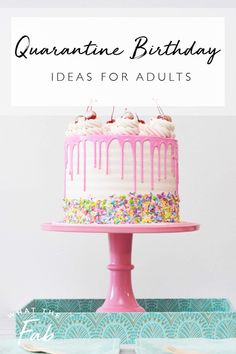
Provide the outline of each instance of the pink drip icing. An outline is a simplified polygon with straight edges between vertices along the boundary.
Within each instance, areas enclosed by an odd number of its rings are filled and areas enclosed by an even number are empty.
[[[102,148],[102,141],[99,141],[99,167],[97,168],[101,169],[101,162]]]
[[[137,161],[136,156],[136,143],[132,145],[133,162],[133,171],[134,187],[134,191],[135,193],[137,188],[136,183],[136,159]]]
[[[94,141],[94,168],[96,168],[97,164],[97,141]]]
[[[164,177],[166,180],[167,176],[167,152],[168,146],[165,142],[164,147]]]
[[[70,171],[69,171],[71,178],[72,181],[73,179],[73,157],[74,147],[75,145],[74,144],[70,146]]]
[[[77,144],[77,174],[81,173],[80,172],[80,140]]]
[[[150,161],[151,177],[151,190],[155,189],[154,188],[154,147],[151,143],[150,145]]]
[[[176,179],[176,193],[178,193],[179,177],[179,170],[178,155],[178,145],[176,145],[175,148],[175,154],[176,152],[175,159],[175,170],[176,172],[175,171]]]
[[[124,144],[125,143],[121,142],[121,179],[124,179]]]
[[[143,157],[144,153],[144,148],[143,144],[145,143],[141,142],[141,183],[144,183],[144,155]]]
[[[80,142],[83,141],[84,145],[84,175],[83,188],[86,192],[86,141],[92,141],[94,144],[94,168],[97,168],[97,142],[98,144],[98,168],[101,169],[102,161],[102,143],[106,143],[106,163],[105,167],[107,175],[109,172],[109,149],[110,143],[114,140],[118,140],[121,147],[121,178],[124,178],[124,146],[126,142],[131,144],[133,159],[133,188],[135,193],[137,186],[137,178],[136,174],[137,166],[137,153],[136,149],[137,143],[141,143],[141,181],[143,184],[144,178],[144,142],[149,142],[150,146],[150,160],[151,178],[150,185],[152,191],[154,188],[154,151],[156,147],[158,151],[158,180],[161,180],[161,169],[163,164],[164,172],[164,178],[167,178],[167,156],[168,146],[171,145],[171,172],[174,177],[176,177],[176,191],[178,191],[178,184],[179,180],[178,169],[178,153],[177,142],[175,139],[141,136],[129,136],[119,135],[110,136],[92,135],[90,136],[74,136],[66,138],[65,149],[65,167],[64,190],[64,194],[66,197],[66,172],[68,165],[68,147],[70,147],[70,162],[69,173],[73,180],[73,155],[74,147],[77,143],[78,154],[77,165],[77,173],[79,173],[80,151]],[[164,146],[164,160],[162,165],[161,161],[161,149],[162,143]]]
[[[158,147],[158,181],[160,181],[161,177],[161,148],[162,144],[161,143]]]
[[[66,187],[66,181],[67,183],[66,174],[66,168],[64,171],[64,198],[66,198],[66,190],[67,192]]]
[[[65,169],[67,169],[68,163],[68,152],[69,144],[67,144],[65,143],[64,153],[65,163]]]
[[[109,168],[109,149],[110,143],[109,141],[106,145],[106,173],[108,176]]]
[[[83,190],[86,191],[86,140],[84,140],[84,183]]]
[[[175,150],[173,145],[171,145],[171,169],[173,177],[175,177]]]
[[[65,142],[64,149],[64,157],[65,161],[64,174],[64,198],[66,198],[66,180],[67,182],[66,174],[68,163],[68,149],[69,145],[66,143]]]

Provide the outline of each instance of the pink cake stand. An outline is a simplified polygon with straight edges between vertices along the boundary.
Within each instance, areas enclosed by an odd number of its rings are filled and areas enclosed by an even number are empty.
[[[133,233],[170,233],[195,231],[199,229],[199,225],[195,223],[187,222],[152,224],[134,224],[108,225],[90,224],[86,225],[66,224],[62,222],[57,223],[46,223],[42,225],[42,229],[46,231],[68,232],[85,233],[108,233],[110,257],[110,264],[107,266],[110,271],[110,284],[107,297],[104,303],[96,312],[144,312],[144,309],[137,303],[132,289],[131,276],[131,271],[134,267],[131,263],[132,243]]]

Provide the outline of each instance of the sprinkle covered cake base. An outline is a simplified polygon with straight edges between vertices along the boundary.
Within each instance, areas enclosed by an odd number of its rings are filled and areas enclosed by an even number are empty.
[[[127,195],[114,195],[105,199],[87,198],[70,199],[66,198],[64,200],[64,222],[72,224],[89,224],[93,223],[102,224],[141,224],[167,222],[179,222],[179,199],[178,195],[169,193],[155,194],[151,193],[147,194],[130,193]]]

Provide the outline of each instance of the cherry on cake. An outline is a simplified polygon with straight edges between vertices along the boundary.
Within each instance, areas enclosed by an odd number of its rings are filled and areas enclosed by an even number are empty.
[[[164,114],[160,114],[146,121],[135,113],[126,111],[121,118],[114,117],[114,109],[111,119],[104,123],[90,107],[84,115],[77,116],[74,121],[70,123],[66,132],[65,147],[64,203],[64,222],[72,224],[135,224],[158,223],[166,222],[171,223],[179,221],[178,170],[178,143],[175,137],[175,128],[171,117]]]

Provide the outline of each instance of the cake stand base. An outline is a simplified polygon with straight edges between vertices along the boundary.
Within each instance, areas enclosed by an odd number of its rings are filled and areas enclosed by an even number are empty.
[[[134,267],[131,263],[132,244],[133,234],[136,233],[170,233],[195,231],[199,229],[199,225],[195,223],[184,222],[174,223],[146,224],[128,224],[114,225],[108,224],[104,225],[96,224],[67,224],[62,222],[60,223],[50,223],[42,225],[42,229],[48,231],[74,232],[83,233],[108,233],[110,257],[110,263],[108,266],[110,273],[110,282],[108,294],[103,305],[97,309],[97,312],[144,312],[144,309],[137,303],[132,289],[131,276],[131,271]]]

